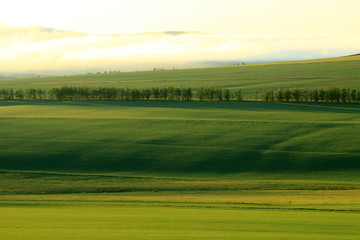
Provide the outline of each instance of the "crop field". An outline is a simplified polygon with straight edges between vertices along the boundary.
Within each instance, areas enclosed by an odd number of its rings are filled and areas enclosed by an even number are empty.
[[[312,170],[337,170],[360,169],[360,150],[358,146],[360,131],[360,106],[356,104],[311,104],[248,102],[222,102],[216,103],[202,102],[123,102],[34,102],[0,101],[2,133],[0,137],[0,169],[20,170],[109,171],[123,172],[130,171],[196,173],[208,172],[221,173],[236,173],[245,171]]]
[[[360,231],[360,104],[320,103],[292,103],[247,101],[243,102],[112,101],[14,101],[0,101],[0,238],[8,240],[19,239],[297,239],[359,239]],[[360,88],[360,56],[343,58],[274,64],[265,64],[203,69],[99,74],[59,77],[0,80],[0,88],[38,87],[47,88],[64,85],[133,87],[164,86],[208,86],[234,88],[241,87],[250,97],[252,90],[285,87],[305,87],[314,88],[332,86]]]
[[[127,204],[95,202],[96,203],[87,202],[83,203],[77,202],[66,203],[58,201],[54,203],[33,204],[33,202],[14,205],[0,206],[1,213],[0,218],[2,238],[10,240],[17,239],[94,239],[98,240],[103,239],[296,239],[327,239],[358,239],[360,232],[359,213],[350,211],[315,210],[261,209],[261,205],[253,208],[238,208],[230,206],[176,206],[164,206],[153,204]]]
[[[0,88],[50,88],[63,86],[116,87],[142,88],[153,87],[166,87],[170,86],[181,87],[191,87],[195,89],[199,87],[219,87],[232,89],[239,88],[243,89],[245,98],[252,98],[252,94],[255,89],[260,92],[264,89],[271,89],[275,90],[280,87],[290,88],[295,87],[312,89],[330,86],[339,86],[345,88],[353,88],[360,89],[360,56],[303,61],[278,63],[258,64],[198,69],[127,72],[70,76],[47,77],[22,79],[0,79]]]
[[[1,101],[0,105],[2,133],[0,137],[0,194],[0,211],[1,235],[7,239],[85,239],[265,239],[357,239],[359,235],[360,188],[358,135],[360,131],[359,118],[360,106],[355,104],[276,103],[254,102],[165,102],[158,101],[142,102],[115,102],[93,101],[69,102],[27,101]]]

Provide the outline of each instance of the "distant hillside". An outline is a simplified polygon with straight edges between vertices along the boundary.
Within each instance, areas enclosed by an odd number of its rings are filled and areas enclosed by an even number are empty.
[[[23,42],[27,41],[34,42],[39,42],[41,41],[52,40],[70,38],[84,37],[89,35],[89,34],[72,31],[57,30],[57,29],[34,26],[28,27],[30,26],[12,26],[0,24],[0,35],[1,39],[9,41],[14,41]]]
[[[7,74],[0,74],[0,79],[6,79],[23,78],[27,78],[40,77],[39,75],[30,73],[9,73]],[[41,77],[46,77],[46,75],[41,75]]]
[[[40,42],[50,40],[62,39],[73,38],[80,38],[87,37],[92,35],[103,36],[112,36],[116,37],[121,36],[150,36],[173,35],[171,36],[180,35],[208,35],[207,33],[197,32],[176,31],[154,32],[149,32],[129,34],[125,33],[111,34],[92,34],[73,31],[62,30],[37,26],[11,26],[3,24],[0,24],[0,36],[2,40],[21,42],[29,41],[32,42]]]
[[[4,79],[0,80],[0,88],[49,88],[66,85],[71,86],[103,86],[126,87],[134,88],[139,87],[165,87],[163,86],[191,87],[195,89],[202,86],[207,86],[229,88],[242,88],[246,97],[252,97],[253,90],[260,91],[263,89],[275,89],[282,87],[317,88],[331,86],[338,86],[348,88],[355,88],[360,89],[360,55],[345,57],[286,62],[256,64],[194,69],[170,70],[142,71],[138,72],[113,72],[66,76],[16,79]]]

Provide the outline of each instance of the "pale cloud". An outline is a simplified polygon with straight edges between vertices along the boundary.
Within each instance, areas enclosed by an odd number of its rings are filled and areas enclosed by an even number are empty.
[[[81,32],[96,33],[105,33],[126,32],[130,33],[147,31],[154,32],[177,29],[189,31],[200,31],[218,34],[233,34],[256,33],[260,34],[303,33],[357,34],[360,26],[360,16],[358,12],[360,5],[360,0],[229,0],[88,0],[64,0],[60,1],[38,0],[3,0],[1,6],[0,23],[22,26],[44,26],[59,29],[66,29]]]
[[[325,57],[352,54],[360,52],[360,35],[348,34],[259,34],[220,35],[206,34],[196,32],[184,33],[179,32],[130,34],[110,34],[106,35],[94,34],[88,34],[37,27],[13,27],[1,25],[0,52],[0,72],[16,72],[59,73],[107,70],[119,70],[126,71],[140,69],[150,69],[154,67],[192,67],[207,66],[206,62],[217,61],[233,61],[290,60]]]

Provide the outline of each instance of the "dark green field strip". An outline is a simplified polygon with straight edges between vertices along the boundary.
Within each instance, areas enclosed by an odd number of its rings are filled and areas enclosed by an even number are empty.
[[[356,204],[341,205],[313,204],[305,205],[289,204],[285,205],[275,204],[264,204],[240,202],[230,202],[226,203],[220,202],[183,202],[175,201],[177,202],[161,201],[154,201],[128,200],[130,201],[123,200],[117,201],[105,200],[101,201],[85,200],[77,200],[79,201],[70,200],[66,201],[62,200],[0,200],[0,208],[5,207],[86,207],[93,206],[104,207],[108,206],[115,207],[149,207],[156,208],[160,207],[179,208],[194,208],[217,209],[240,210],[274,210],[278,211],[280,210],[285,211],[334,212],[345,213],[360,214],[360,205]]]
[[[45,119],[27,120],[19,119],[10,121],[12,128],[5,128],[0,139],[2,148],[0,164],[2,168],[35,169],[42,166],[43,170],[47,168],[76,168],[93,169],[98,168],[123,170],[144,170],[173,171],[177,169],[187,171],[208,171],[215,170],[220,171],[264,170],[269,168],[305,168],[314,167],[319,168],[327,158],[325,169],[338,168],[358,167],[359,149],[351,144],[354,139],[350,138],[350,134],[360,130],[351,125],[336,127],[332,125],[314,124],[310,126],[306,124],[296,124],[273,123],[269,125],[262,123],[253,123],[213,121],[209,122],[191,122],[191,126],[185,121],[131,120],[84,120],[72,119],[50,120]],[[323,137],[337,132],[339,128],[345,133],[330,141]],[[337,144],[337,140],[342,141],[342,145]],[[342,159],[337,165],[337,159]],[[268,137],[264,139],[263,134]]]
[[[227,103],[219,102],[193,102],[189,103],[177,102],[158,102],[154,101],[148,102],[112,102],[108,101],[60,102],[23,101],[5,102],[0,101],[0,118],[5,119],[13,119],[17,117],[30,118],[58,119],[63,118],[96,119],[150,119],[155,119],[172,121],[177,120],[198,120],[202,121],[213,120],[217,121],[262,122],[309,123],[323,123],[344,124],[342,123],[356,124],[360,123],[360,105],[356,104],[320,104],[292,103],[275,103],[253,102],[231,102]]]
[[[309,126],[316,125],[322,125],[332,127],[349,126],[353,125],[355,126],[360,125],[360,121],[358,121],[358,117],[354,116],[354,122],[346,121],[334,121],[310,120],[306,121],[286,120],[243,120],[215,118],[201,119],[183,118],[175,117],[171,118],[165,117],[127,117],[94,117],[78,116],[70,117],[66,116],[62,117],[55,117],[31,116],[1,117],[0,115],[0,120],[21,120],[25,121],[28,120],[47,120],[51,121],[74,120],[82,120],[89,121],[87,120],[102,121],[112,120],[139,121],[148,121],[171,122],[194,123],[198,122],[199,123],[213,122],[218,123],[222,122],[227,123],[240,123],[272,125],[274,124],[308,124]]]
[[[236,190],[257,191],[294,190],[298,191],[300,190],[315,191],[324,190],[328,191],[341,190],[349,190],[360,189],[360,185],[354,177],[357,173],[347,172],[347,178],[335,179],[340,175],[346,173],[326,172],[315,174],[310,180],[304,180],[306,173],[304,173],[296,179],[292,179],[294,176],[290,173],[284,176],[279,176],[262,172],[255,172],[247,176],[239,176],[232,179],[229,176],[220,178],[216,175],[206,175],[202,176],[198,173],[193,175],[189,173],[176,177],[170,177],[158,175],[153,177],[141,177],[141,173],[131,175],[136,177],[114,175],[110,173],[106,174],[101,168],[102,175],[97,174],[95,171],[84,173],[72,173],[64,174],[53,172],[52,173],[15,171],[4,171],[0,172],[0,195],[9,194],[48,194],[101,193],[128,193],[133,194],[137,192],[157,193],[177,191],[177,193],[182,192],[208,192],[222,194],[230,194]],[[233,194],[244,194],[244,192],[234,192]],[[354,182],[348,182],[347,180],[352,178]],[[262,176],[263,180],[255,180],[260,177]]]
[[[211,192],[216,194],[216,192],[242,190],[243,191],[254,191],[263,190],[268,191],[285,190],[330,191],[341,190],[346,191],[360,189],[360,185],[352,183],[311,182],[291,181],[235,181],[231,182],[213,181],[212,182],[200,181],[175,180],[166,182],[161,180],[154,180],[147,182],[143,181],[114,179],[106,181],[94,178],[90,180],[84,180],[68,179],[67,178],[55,180],[39,179],[17,180],[5,180],[1,183],[0,192],[1,195],[46,194],[76,194],[97,193],[101,194],[108,193],[126,193],[133,194],[146,192],[149,193],[156,192],[163,193],[175,191],[179,193],[192,191],[193,192]]]

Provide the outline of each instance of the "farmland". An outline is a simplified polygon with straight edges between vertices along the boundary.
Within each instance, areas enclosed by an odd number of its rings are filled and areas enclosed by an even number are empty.
[[[59,202],[55,204],[39,205],[17,205],[0,207],[1,215],[0,220],[3,237],[10,240],[17,239],[39,239],[43,238],[60,239],[119,239],[123,238],[132,239],[262,239],[358,239],[359,231],[358,213],[339,211],[316,211],[273,209],[240,209],[229,207],[173,206],[156,206],[156,204],[141,204],[131,205],[101,202],[67,203]]]
[[[360,105],[335,103],[291,103],[248,101],[213,102],[141,101],[14,101],[0,101],[0,234],[6,239],[120,239],[357,239],[359,235],[360,179],[360,150],[358,146],[360,131]],[[65,85],[133,87],[176,86],[242,88],[249,97],[256,90],[284,87],[304,87],[315,88],[333,86],[360,88],[360,56],[334,59],[316,60],[307,62],[234,66],[219,68],[124,73],[114,73],[59,77],[0,80],[0,88],[52,87]]]
[[[0,102],[2,134],[0,138],[1,149],[0,154],[2,160],[0,164],[1,169],[26,170],[43,170],[112,171],[177,172],[190,173],[206,172],[233,173],[247,171],[307,170],[343,170],[359,168],[359,150],[357,145],[360,128],[359,105],[301,103],[225,102],[216,103],[200,102],[150,102],[145,104],[141,102],[40,102],[5,102]]]
[[[275,90],[280,87],[284,87],[289,88],[293,87],[304,88],[318,88],[330,86],[339,86],[345,88],[355,88],[360,89],[359,79],[360,75],[359,65],[360,63],[360,56],[352,56],[348,57],[292,62],[274,63],[247,65],[220,67],[212,68],[154,71],[124,72],[115,72],[103,74],[87,74],[83,75],[14,79],[0,79],[0,88],[46,88],[46,89],[63,86],[115,87],[143,88],[156,87],[166,87],[170,86],[179,87],[191,87],[195,89],[199,87],[219,87],[233,89],[239,88],[243,89],[245,98],[252,98],[252,94],[255,89],[260,92],[264,89],[271,89]]]

